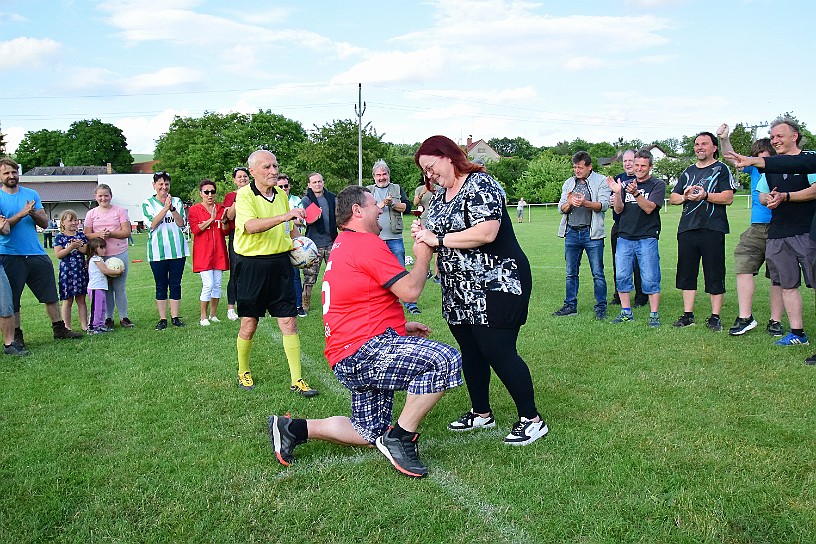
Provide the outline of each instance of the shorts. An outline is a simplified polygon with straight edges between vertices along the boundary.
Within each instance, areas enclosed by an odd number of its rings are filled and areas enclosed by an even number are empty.
[[[734,268],[736,274],[748,274],[757,275],[762,265],[765,261],[765,253],[769,224],[753,224],[740,235],[740,240],[734,251]],[[766,266],[766,276],[769,277],[768,272]]]
[[[0,256],[11,288],[13,308],[15,313],[20,311],[20,301],[23,289],[27,285],[39,302],[46,304],[55,303],[59,301],[53,265],[48,255],[41,255],[4,255]]]
[[[634,266],[638,267],[640,272],[642,292],[647,295],[661,293],[661,274],[658,238],[647,238],[636,240],[630,240],[619,236],[617,243],[617,250],[615,259],[616,271],[616,287],[619,292],[628,293],[635,290],[633,280]]]
[[[724,294],[726,269],[725,262],[725,233],[707,229],[696,229],[677,234],[678,246],[678,254],[676,280],[676,288],[682,290],[697,290],[697,283],[700,263],[702,259],[705,287],[705,292],[711,295]]]
[[[768,239],[766,246],[766,264],[773,285],[779,285],[784,289],[798,289],[803,275],[807,287],[813,286],[812,267],[816,253],[816,243],[806,233],[779,239]]]
[[[352,392],[351,423],[360,436],[372,443],[388,429],[392,419],[394,391],[405,391],[418,395],[435,393],[461,385],[461,355],[456,349],[448,345],[417,336],[401,336],[389,327],[383,334],[373,337],[354,353],[335,364],[333,371],[340,382]]]
[[[268,313],[275,318],[295,317],[297,313],[293,283],[293,270],[288,252],[266,256],[248,256],[236,255],[235,269],[234,273],[238,279],[237,284],[237,312],[239,316],[259,319]]]
[[[0,265],[0,317],[12,317],[14,314],[12,292],[10,284],[4,268]]]

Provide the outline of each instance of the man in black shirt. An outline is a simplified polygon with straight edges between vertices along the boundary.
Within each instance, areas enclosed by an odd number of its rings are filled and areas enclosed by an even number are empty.
[[[631,300],[630,295],[634,287],[632,280],[633,269],[640,269],[643,293],[648,296],[650,307],[649,325],[655,327],[660,325],[658,310],[659,305],[661,276],[658,246],[658,239],[661,228],[659,212],[665,197],[666,183],[650,176],[654,158],[649,151],[639,151],[634,156],[634,180],[624,183],[607,177],[607,182],[614,194],[614,211],[619,215],[618,224],[618,237],[616,257],[616,283],[622,306],[620,315],[612,322],[617,324],[634,320],[630,305]]]

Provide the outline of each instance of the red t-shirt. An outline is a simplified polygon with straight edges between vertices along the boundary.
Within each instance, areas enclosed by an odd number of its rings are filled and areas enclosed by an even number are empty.
[[[221,221],[225,208],[220,204],[216,203],[216,219],[203,231],[199,228],[198,224],[211,218],[210,212],[203,204],[199,203],[188,209],[188,219],[193,238],[193,271],[198,272],[209,270],[229,270],[229,264],[225,237],[225,233],[221,228]]]
[[[230,207],[235,203],[237,195],[237,191],[233,191],[226,194],[222,205],[226,208]],[[227,235],[234,233],[234,221],[230,221],[225,218],[223,222],[227,223],[229,228],[225,232]]]
[[[344,230],[340,233],[334,243],[327,264],[322,286],[322,294],[326,343],[325,355],[332,368],[338,362],[354,353],[367,341],[391,328],[401,335],[405,335],[405,319],[402,306],[397,298],[388,287],[408,273],[379,236],[369,233]]]

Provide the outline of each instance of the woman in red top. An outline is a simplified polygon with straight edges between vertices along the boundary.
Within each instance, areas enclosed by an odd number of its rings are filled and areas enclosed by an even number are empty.
[[[202,202],[191,207],[188,212],[189,222],[193,236],[193,272],[200,273],[203,285],[200,300],[200,325],[206,326],[219,321],[216,314],[221,295],[222,273],[229,268],[225,235],[229,228],[223,221],[224,209],[223,205],[215,201],[216,191],[215,182],[204,178],[199,185]]]

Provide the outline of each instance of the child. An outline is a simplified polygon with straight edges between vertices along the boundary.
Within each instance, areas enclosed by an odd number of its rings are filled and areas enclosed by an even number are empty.
[[[75,299],[77,304],[80,325],[84,330],[88,321],[86,298],[88,276],[83,255],[86,254],[88,241],[84,233],[78,231],[79,220],[75,211],[69,209],[62,212],[59,222],[59,232],[54,239],[54,249],[56,257],[60,259],[59,270],[59,295],[62,302],[61,316],[67,328],[72,329],[72,306]]]
[[[93,238],[88,243],[88,253],[89,257],[88,266],[88,290],[91,302],[91,315],[87,330],[88,334],[108,333],[114,330],[105,326],[106,312],[106,298],[108,287],[108,276],[115,277],[122,275],[123,270],[114,270],[107,267],[103,259],[106,252],[106,242],[104,238]]]

